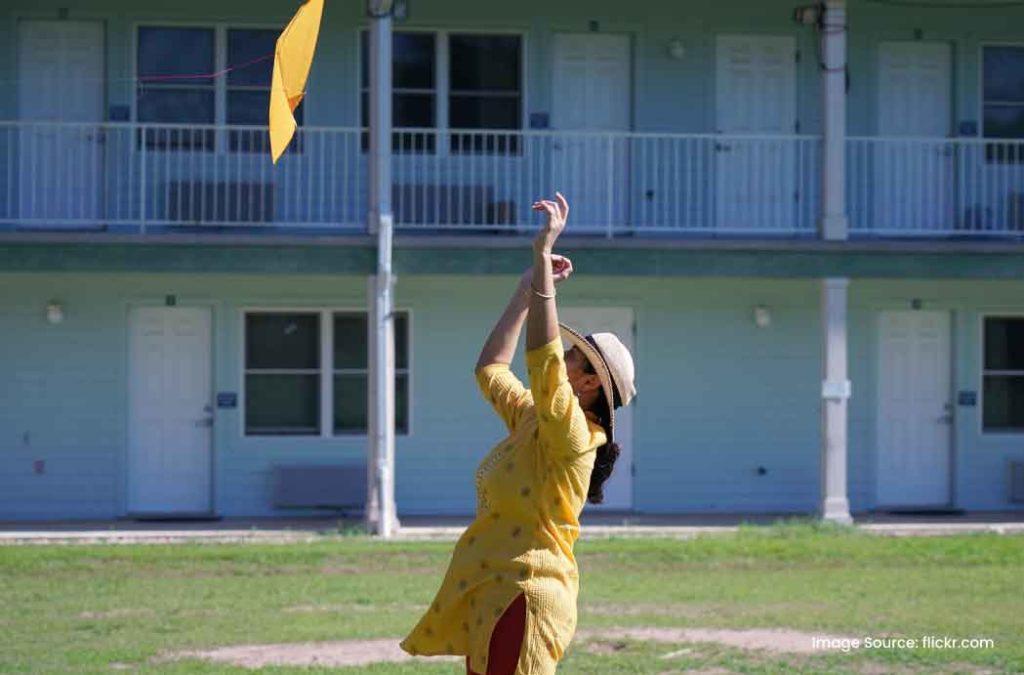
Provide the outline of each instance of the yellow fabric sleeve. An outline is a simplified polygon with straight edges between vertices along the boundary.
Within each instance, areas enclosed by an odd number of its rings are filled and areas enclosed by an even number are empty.
[[[503,421],[510,432],[514,431],[523,413],[530,405],[530,393],[511,370],[509,364],[499,363],[493,363],[481,367],[475,371],[477,382],[484,399],[488,401]]]
[[[571,456],[589,451],[605,441],[604,431],[591,432],[590,426],[568,379],[561,339],[556,338],[545,344],[526,352],[526,361],[531,389],[537,413],[538,428],[542,438],[554,454]]]

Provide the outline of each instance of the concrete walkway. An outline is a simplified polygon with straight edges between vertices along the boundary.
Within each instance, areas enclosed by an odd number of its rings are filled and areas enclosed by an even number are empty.
[[[335,518],[226,518],[194,521],[171,520],[41,521],[0,522],[0,544],[183,543],[224,543],[247,542],[282,543],[314,541],[342,537],[359,532],[360,521]],[[814,514],[708,514],[650,515],[598,513],[584,515],[582,526],[582,538],[625,537],[663,537],[684,539],[703,534],[735,531],[740,524],[767,525],[779,521],[814,519]],[[1023,511],[913,514],[867,513],[854,514],[854,527],[868,533],[892,536],[929,536],[983,532],[1024,535],[1024,515]],[[471,520],[467,517],[405,517],[397,539],[455,541]]]

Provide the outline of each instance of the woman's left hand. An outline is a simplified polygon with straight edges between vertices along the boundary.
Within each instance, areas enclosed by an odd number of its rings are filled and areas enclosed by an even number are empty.
[[[551,254],[551,259],[553,278],[554,282],[557,284],[569,278],[574,270],[571,260],[567,257],[556,254]]]
[[[569,278],[574,271],[572,261],[567,257],[556,254],[550,254],[553,280],[556,285]],[[526,289],[532,282],[532,266],[521,275],[520,285]]]

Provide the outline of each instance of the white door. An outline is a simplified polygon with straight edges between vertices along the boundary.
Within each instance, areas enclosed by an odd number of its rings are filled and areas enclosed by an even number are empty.
[[[884,42],[879,47],[878,134],[888,140],[879,141],[874,153],[875,171],[875,205],[874,224],[877,229],[904,230],[944,230],[952,227],[954,212],[954,154],[948,139],[951,129],[951,50],[949,44],[941,42]]]
[[[587,505],[587,510],[628,510],[632,509],[633,461],[633,409],[631,405],[615,410],[615,435],[621,451],[611,476],[604,486],[604,502],[600,505]],[[634,317],[632,308],[610,307],[579,308],[575,307],[559,307],[559,320],[585,335],[595,332],[611,332],[617,335],[636,358],[634,347]]]
[[[796,128],[796,44],[794,38],[786,36],[720,35],[716,41],[716,132],[722,136],[714,140],[716,187],[716,226],[719,230],[756,231],[795,228],[797,189],[796,179],[798,150],[793,138]]]
[[[211,387],[211,313],[209,309],[176,307],[136,307],[129,314],[130,339],[129,352],[128,512],[133,513],[208,513],[211,509],[211,436],[213,415]]]
[[[630,128],[631,74],[630,38],[624,35],[590,34],[555,34],[552,125],[555,131],[552,141],[551,193],[559,189],[571,203],[569,227],[578,230],[600,230],[625,225],[628,212],[628,142],[625,134]]]
[[[19,217],[25,224],[52,227],[98,223],[102,214],[103,134],[99,124],[103,118],[104,96],[104,32],[102,23],[87,21],[26,21],[18,23],[18,117],[23,126],[19,135]]]
[[[952,415],[951,384],[950,316],[948,312],[928,311],[893,311],[880,314],[878,419],[877,486],[876,502],[880,506],[925,506],[948,505],[950,498],[950,460]]]

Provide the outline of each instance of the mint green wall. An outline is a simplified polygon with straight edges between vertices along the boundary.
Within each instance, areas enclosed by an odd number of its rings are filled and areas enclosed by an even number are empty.
[[[817,506],[819,471],[818,283],[813,280],[640,278],[583,276],[559,293],[564,306],[629,306],[635,308],[638,399],[634,410],[635,508],[649,512],[752,511],[813,512]],[[131,302],[161,302],[165,294],[176,293],[179,304],[201,303],[215,308],[214,385],[217,391],[237,391],[240,383],[240,309],[246,306],[365,306],[364,280],[349,276],[49,273],[0,275],[0,330],[5,337],[0,364],[0,518],[113,517],[124,511],[126,401],[126,310]],[[466,513],[473,509],[473,472],[482,455],[499,439],[501,428],[478,394],[471,372],[479,346],[508,295],[513,276],[403,276],[398,282],[397,305],[412,311],[412,433],[397,440],[397,494],[401,513]],[[877,311],[909,307],[911,299],[955,312],[955,389],[979,389],[979,315],[986,311],[1024,312],[1024,282],[853,280],[850,293],[850,368],[854,394],[850,406],[850,497],[854,511],[873,507]],[[241,438],[238,411],[219,411],[214,432],[216,509],[223,515],[270,515],[270,468],[275,462],[318,463],[360,459],[366,450],[366,438],[308,439]],[[957,408],[955,503],[969,509],[1021,508],[1006,501],[1006,460],[1024,460],[1024,436],[981,436],[977,409]],[[56,327],[45,323],[44,307],[53,297],[65,304],[66,321]],[[755,328],[750,313],[756,303],[770,306],[773,324],[766,331]],[[46,460],[46,473],[34,475],[32,461]]]
[[[794,24],[790,18],[794,3],[778,0],[731,2],[698,1],[649,3],[642,8],[612,0],[558,3],[530,0],[511,3],[482,3],[465,0],[435,0],[411,3],[411,16],[404,26],[461,29],[510,29],[524,31],[527,47],[527,112],[551,110],[550,70],[552,34],[558,31],[587,31],[593,19],[602,31],[633,34],[636,54],[634,85],[635,128],[650,131],[708,131],[714,129],[714,38],[719,33],[766,33],[796,36],[803,56],[799,69],[799,112],[803,132],[819,129],[819,93],[815,57],[816,39],[811,29]],[[875,96],[878,41],[915,39],[919,32],[922,39],[948,41],[954,45],[956,121],[978,119],[978,47],[982,41],[1024,41],[1024,7],[949,9],[892,6],[863,0],[851,0],[849,5],[851,82],[850,97],[850,131],[855,134],[874,134],[877,104]],[[16,21],[18,17],[57,18],[58,7],[68,8],[70,17],[105,19],[108,31],[108,97],[111,104],[128,104],[131,99],[132,25],[138,21],[216,21],[283,26],[296,3],[231,0],[211,4],[192,1],[143,6],[118,0],[42,0],[32,3],[16,0],[0,11],[0,79],[10,83],[16,78]],[[309,124],[350,126],[357,121],[356,29],[362,23],[361,2],[329,2],[306,107]],[[0,118],[15,116],[15,87],[7,86],[0,98]],[[667,43],[676,36],[684,40],[687,58],[676,62],[667,55]]]

